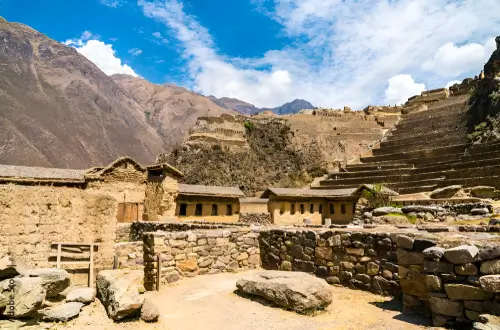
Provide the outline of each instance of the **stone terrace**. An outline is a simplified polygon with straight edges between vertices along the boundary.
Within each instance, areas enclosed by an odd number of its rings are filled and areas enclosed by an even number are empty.
[[[465,186],[473,186],[484,185],[500,187],[500,143],[496,142],[474,145],[469,144],[467,138],[467,128],[468,94],[448,97],[426,105],[429,109],[404,115],[402,119],[378,149],[373,149],[371,157],[361,157],[360,163],[347,165],[342,172],[331,174],[329,178],[320,182],[316,188],[332,189],[357,187],[361,184],[374,183],[384,183],[401,194],[408,194],[417,192],[430,191],[440,187],[457,184]]]

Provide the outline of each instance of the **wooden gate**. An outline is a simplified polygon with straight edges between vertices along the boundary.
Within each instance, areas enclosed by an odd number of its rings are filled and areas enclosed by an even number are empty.
[[[120,222],[131,222],[138,221],[139,219],[139,204],[137,203],[119,203],[118,206],[117,221]]]

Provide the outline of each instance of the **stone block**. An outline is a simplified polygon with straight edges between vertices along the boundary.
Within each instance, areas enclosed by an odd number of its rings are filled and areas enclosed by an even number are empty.
[[[430,240],[424,239],[415,239],[414,241],[413,250],[416,252],[421,252],[428,248],[435,246],[436,246],[436,243]]]
[[[426,285],[426,275],[418,271],[410,269],[406,277],[404,278],[400,278],[400,285],[403,293],[415,296],[422,297],[427,297],[429,293],[429,290]]]
[[[346,252],[347,253],[351,255],[359,256],[363,256],[364,254],[364,249],[360,248],[345,248]]]
[[[424,263],[424,259],[423,254],[415,252],[411,252],[401,249],[397,249],[397,256],[398,264],[401,265],[419,265]]]
[[[473,264],[472,263],[468,263],[466,264],[465,264],[458,266],[455,267],[455,272],[460,275],[476,275],[478,271],[477,267]]]
[[[479,312],[483,312],[483,303],[480,301],[464,301],[464,304],[465,308],[471,310]]]
[[[487,275],[479,278],[479,280],[481,287],[485,290],[489,292],[496,292],[494,293],[500,292],[500,275]]]
[[[447,316],[462,317],[463,315],[463,302],[455,301],[446,298],[430,297],[429,300],[430,308],[433,313],[435,313]]]
[[[405,235],[398,235],[396,239],[397,245],[400,248],[411,250],[413,249],[414,239]]]
[[[445,291],[447,295],[450,299],[457,300],[486,300],[491,299],[493,295],[491,292],[487,292],[481,288],[470,285],[464,284],[445,284]]]
[[[290,252],[292,256],[292,257],[300,259],[302,258],[304,253],[303,250],[302,246],[298,245],[294,245],[293,247],[292,245]]]
[[[484,261],[496,259],[500,257],[500,246],[495,246],[491,247],[487,247],[481,248],[478,254],[478,256],[479,260]]]
[[[430,291],[437,291],[441,290],[442,284],[440,277],[433,275],[427,275],[426,278],[425,282],[427,287]]]
[[[446,262],[436,261],[432,261],[426,260],[424,263],[424,271],[430,273],[452,273],[454,270],[454,265]]]
[[[490,261],[486,261],[481,264],[480,269],[481,273],[486,274],[500,274],[500,260],[488,260]]]
[[[341,245],[341,239],[340,235],[335,235],[328,238],[328,245],[332,247],[340,247]]]
[[[333,252],[331,247],[317,247],[315,250],[315,254],[316,258],[319,258],[327,260],[333,260]]]
[[[366,267],[367,269],[367,274],[370,275],[377,275],[379,271],[379,265],[373,262],[369,262]]]
[[[345,270],[353,270],[355,266],[353,263],[349,262],[341,262],[341,264],[340,264],[342,269]]]
[[[441,247],[431,247],[426,249],[422,252],[423,254],[425,259],[435,260],[439,260],[443,257],[445,249]]]
[[[464,264],[473,262],[479,251],[479,249],[475,246],[464,245],[453,248],[445,250],[444,257],[450,262],[454,264]]]

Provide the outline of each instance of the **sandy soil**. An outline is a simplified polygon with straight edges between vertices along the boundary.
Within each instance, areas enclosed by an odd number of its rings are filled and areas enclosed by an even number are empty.
[[[84,308],[79,317],[65,324],[53,325],[52,329],[174,329],[189,330],[193,329],[220,330],[264,329],[268,330],[281,329],[291,330],[300,329],[316,330],[338,329],[403,330],[425,329],[426,321],[420,318],[403,315],[399,312],[399,305],[390,301],[390,299],[364,292],[335,286],[330,287],[335,301],[324,311],[314,316],[303,316],[241,297],[234,293],[235,283],[242,273],[202,276],[182,280],[169,286],[164,286],[160,292],[147,292],[161,310],[160,322],[153,324],[148,324],[140,320],[116,323],[108,319],[102,306],[98,301]]]

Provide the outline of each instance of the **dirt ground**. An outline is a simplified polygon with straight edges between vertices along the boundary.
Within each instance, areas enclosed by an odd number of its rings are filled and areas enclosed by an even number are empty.
[[[189,330],[193,329],[220,330],[264,329],[269,330],[280,329],[293,330],[297,329],[320,330],[340,329],[403,330],[426,329],[426,320],[401,314],[399,305],[386,298],[361,291],[341,287],[331,286],[334,301],[325,311],[313,316],[300,315],[241,297],[234,293],[236,280],[249,272],[232,274],[228,273],[185,279],[171,285],[162,287],[160,292],[147,292],[161,310],[159,323],[149,324],[139,320],[114,323],[106,316],[104,309],[98,300],[90,306],[84,307],[79,317],[65,324],[52,325],[51,329],[101,329],[105,330],[118,329],[173,329]]]

